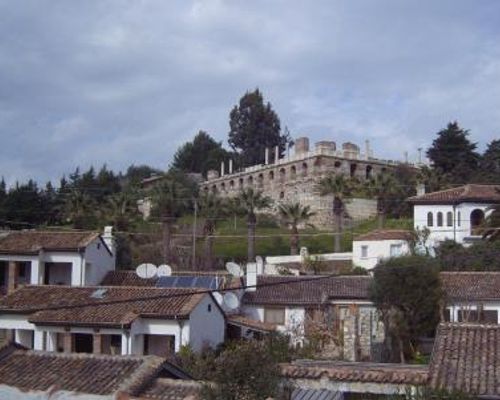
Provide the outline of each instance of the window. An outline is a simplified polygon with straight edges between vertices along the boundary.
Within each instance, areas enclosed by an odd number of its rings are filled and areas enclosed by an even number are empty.
[[[210,312],[212,311],[212,305],[210,304],[208,304],[207,311]]]
[[[437,215],[437,226],[439,227],[443,226],[443,214],[442,212],[438,212]]]
[[[362,247],[361,245],[361,258],[367,258],[368,256],[368,247],[367,245],[363,245]]]
[[[280,192],[280,196],[279,194],[280,199],[283,199],[285,196],[284,192]]]
[[[402,245],[400,244],[391,244],[390,247],[390,256],[393,257],[397,257],[401,255],[402,251]]]
[[[462,212],[458,211],[457,218],[457,225],[460,226],[461,226],[461,213]]]
[[[427,226],[432,227],[433,225],[433,214],[432,212],[428,212],[427,215]]]
[[[447,223],[448,228],[449,227],[453,226],[453,215],[451,211],[450,211],[445,215],[447,215],[446,219]]]
[[[271,323],[279,325],[284,325],[285,323],[285,309],[283,308],[266,308],[264,312],[264,321],[268,323]]]

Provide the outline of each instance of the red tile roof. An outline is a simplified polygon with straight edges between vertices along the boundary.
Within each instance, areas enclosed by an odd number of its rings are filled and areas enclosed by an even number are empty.
[[[120,390],[133,395],[138,395],[143,386],[155,377],[161,369],[166,360],[155,356],[143,356],[139,357],[127,356],[98,355],[78,353],[61,353],[26,350],[14,345],[10,345],[0,349],[0,384],[6,385],[24,390],[46,391],[53,386],[61,390],[73,391],[87,394],[110,395]]]
[[[466,202],[493,203],[500,203],[500,185],[490,185],[468,184],[459,187],[443,190],[409,198],[408,201],[415,204],[456,204]]]
[[[140,399],[165,400],[197,400],[201,398],[200,394],[202,387],[202,383],[196,381],[165,378],[157,378],[140,393]]]
[[[353,240],[358,241],[369,241],[390,240],[410,240],[414,237],[411,231],[405,230],[385,230],[379,229],[381,230],[375,230],[358,236]]]
[[[266,332],[271,332],[277,329],[277,325],[271,323],[263,322],[248,318],[244,316],[240,315],[232,315],[227,318],[228,323],[233,325],[242,326],[259,331]]]
[[[37,254],[40,250],[51,251],[77,251],[84,248],[95,239],[99,237],[99,232],[78,232],[32,231],[10,231],[0,237],[0,254]]]
[[[155,288],[127,287],[80,287],[48,286],[28,286],[19,289],[0,300],[0,312],[30,314],[29,321],[38,324],[77,325],[82,326],[117,326],[130,325],[137,317],[160,318],[164,319],[177,318],[188,318],[191,312],[207,293],[196,293],[191,289]],[[99,298],[91,297],[98,290],[105,290],[103,297]]]
[[[465,272],[440,272],[442,287],[448,300],[455,301],[471,301],[500,300],[500,272],[484,272],[469,271]]]
[[[427,382],[428,374],[428,368],[424,365],[417,365],[378,363],[322,361],[299,360],[289,364],[281,364],[281,371],[283,377],[290,379],[305,379],[318,380],[325,378],[334,381],[349,382],[380,383],[404,385],[423,385]]]
[[[460,391],[477,396],[500,396],[500,325],[488,325],[464,323],[460,324],[447,323],[439,326],[429,370],[429,383],[432,388],[450,391]]]
[[[102,286],[129,286],[148,287],[152,287],[156,286],[158,279],[157,277],[146,279],[140,278],[134,271],[126,270],[120,270],[118,271],[110,271],[106,274],[101,283]]]
[[[348,299],[368,300],[369,296],[369,288],[372,278],[368,276],[304,276],[297,277],[282,276],[258,276],[257,285],[272,285],[259,287],[254,291],[246,292],[243,297],[243,303],[248,304],[291,305],[311,305],[320,304],[329,299],[337,300]]]

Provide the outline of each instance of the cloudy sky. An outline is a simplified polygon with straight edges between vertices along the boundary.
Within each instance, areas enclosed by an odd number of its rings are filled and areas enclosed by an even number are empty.
[[[47,0],[0,0],[0,172],[10,183],[32,177],[40,181],[57,178],[78,166],[106,165],[118,171],[133,163],[167,169],[175,149],[202,128],[226,143],[229,111],[245,91],[259,86],[293,136],[307,135],[313,140],[353,141],[362,145],[369,138],[376,155],[393,159],[402,158],[405,150],[414,158],[418,147],[428,147],[437,131],[454,119],[471,131],[471,138],[483,148],[490,140],[500,137],[500,0],[415,0],[235,1]]]

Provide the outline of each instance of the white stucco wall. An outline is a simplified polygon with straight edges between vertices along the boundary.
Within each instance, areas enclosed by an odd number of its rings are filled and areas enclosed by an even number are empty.
[[[470,203],[462,203],[455,206],[451,205],[414,205],[414,228],[423,229],[428,228],[430,232],[428,247],[432,248],[438,246],[440,242],[448,239],[454,240],[458,243],[464,244],[466,238],[471,236],[471,230],[470,217],[472,212],[477,209],[483,210],[486,217],[490,211],[486,212],[490,204]],[[437,213],[442,211],[443,217],[443,226],[437,226]],[[433,226],[427,226],[427,216],[429,212],[433,212]],[[453,217],[452,226],[448,226],[446,214],[452,211]]]
[[[192,349],[196,351],[202,350],[204,346],[214,347],[223,342],[225,338],[225,320],[224,316],[214,300],[210,295],[206,295],[200,302],[191,313],[189,322],[190,332],[190,338],[189,343]],[[211,309],[210,313],[208,309],[209,305]]]
[[[98,285],[109,271],[113,271],[115,268],[115,255],[110,253],[103,242],[98,238],[97,238],[89,244],[86,249],[84,254],[85,260],[85,285]]]
[[[391,254],[390,250],[392,245],[401,245],[401,255],[408,254],[410,250],[408,242],[404,240],[372,240],[370,241],[353,241],[353,265],[367,269],[374,268],[380,260],[390,258]],[[367,246],[367,257],[362,257],[362,250],[363,246]]]

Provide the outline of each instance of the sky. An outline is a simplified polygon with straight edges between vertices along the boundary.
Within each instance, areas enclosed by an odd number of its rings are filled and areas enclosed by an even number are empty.
[[[245,92],[259,87],[293,137],[308,136],[312,143],[319,140],[350,141],[363,147],[368,138],[376,157],[401,160],[405,151],[416,160],[418,147],[428,148],[437,132],[456,119],[482,151],[490,140],[500,138],[500,0],[327,0],[323,1],[263,0],[246,1],[132,0],[0,0],[0,174],[10,184],[32,178],[39,182],[54,181],[76,169],[105,164],[116,172],[141,163],[166,170],[177,148],[202,129],[227,146],[229,112]]]

